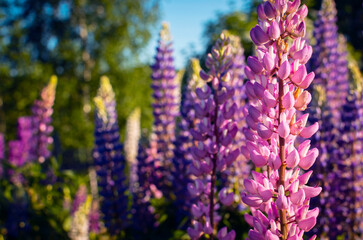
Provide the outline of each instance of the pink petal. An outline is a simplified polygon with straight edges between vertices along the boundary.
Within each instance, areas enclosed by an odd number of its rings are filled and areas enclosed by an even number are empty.
[[[278,77],[284,80],[285,79],[290,75],[290,64],[287,60],[285,61],[284,61],[280,67],[279,71],[278,69],[278,74],[276,75],[280,76]]]

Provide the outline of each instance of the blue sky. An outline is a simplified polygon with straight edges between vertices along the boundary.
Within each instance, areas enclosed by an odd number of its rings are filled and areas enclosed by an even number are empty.
[[[203,51],[205,43],[202,36],[205,24],[210,20],[216,19],[218,13],[225,13],[234,11],[247,10],[250,0],[168,0],[161,0],[161,19],[160,23],[164,21],[168,22],[170,25],[171,33],[173,37],[175,64],[177,68],[182,68],[187,59],[186,59],[193,51],[197,52]],[[142,58],[145,61],[150,63],[155,52],[158,36],[158,31],[160,30],[161,26],[153,32],[153,36],[149,44],[146,49],[145,54]],[[194,46],[194,50],[191,49],[191,46]]]

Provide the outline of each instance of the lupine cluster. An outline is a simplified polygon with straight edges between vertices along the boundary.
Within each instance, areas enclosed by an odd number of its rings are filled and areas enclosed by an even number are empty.
[[[132,213],[132,219],[135,239],[143,239],[143,234],[147,234],[147,229],[151,226],[156,227],[157,225],[156,217],[154,214],[154,210],[150,202],[151,197],[158,198],[162,197],[162,192],[158,190],[154,183],[155,175],[154,177],[155,171],[154,160],[157,159],[157,144],[154,135],[151,135],[148,147],[146,147],[142,142],[139,146],[138,150],[139,148],[137,159],[137,173],[138,183],[137,188],[133,188],[134,192],[132,192],[133,201],[131,213]]]
[[[195,90],[200,102],[195,104],[195,116],[199,121],[195,129],[190,130],[191,134],[198,145],[192,149],[193,159],[191,167],[191,172],[196,178],[195,182],[187,186],[192,196],[198,197],[198,201],[192,205],[191,210],[193,216],[192,227],[188,227],[188,234],[193,239],[198,239],[203,235],[209,235],[210,239],[218,238],[226,240],[235,238],[235,230],[228,232],[227,227],[224,227],[217,232],[217,226],[221,217],[216,213],[221,204],[229,206],[234,202],[234,196],[233,192],[228,192],[228,188],[224,188],[217,193],[216,189],[217,173],[221,173],[228,167],[232,165],[239,153],[239,149],[233,149],[232,143],[237,133],[238,129],[234,116],[237,106],[233,101],[234,89],[231,87],[229,82],[231,78],[230,70],[232,65],[232,60],[230,40],[222,33],[220,37],[217,41],[208,55],[206,61],[206,65],[209,70],[208,73],[201,71],[199,76],[209,84]]]
[[[355,160],[354,179],[354,188],[355,192],[354,201],[354,210],[353,215],[355,219],[355,223],[353,228],[355,236],[363,237],[363,94],[361,91],[359,96],[358,94],[358,99],[357,103],[358,107],[359,125],[359,129],[356,134],[356,138],[355,151],[356,156]]]
[[[55,96],[55,91],[57,83],[57,76],[52,76],[48,85],[41,91],[41,100],[36,100],[32,109],[32,116],[19,117],[18,122],[18,140],[9,141],[9,163],[14,166],[19,167],[30,161],[39,160],[39,162],[44,162],[44,160],[50,156],[49,145],[53,142],[53,138],[50,135],[53,129],[51,125],[51,116],[53,112],[52,106],[53,107]]]
[[[35,135],[36,135],[36,142],[35,155],[36,159],[41,163],[45,161],[45,159],[49,158],[51,154],[49,150],[49,145],[53,143],[53,138],[50,136],[53,131],[53,128],[51,124],[52,120],[53,108],[55,98],[55,94],[57,83],[57,78],[54,74],[50,80],[49,84],[42,90],[41,95],[41,99],[35,101],[32,110],[33,121],[34,120],[37,127]]]
[[[178,99],[175,93],[177,86],[175,79],[176,76],[173,62],[172,49],[172,44],[168,24],[164,23],[161,31],[155,58],[155,63],[151,66],[152,70],[152,79],[153,99],[154,100],[152,105],[154,118],[153,131],[156,137],[158,158],[154,160],[157,167],[154,171],[159,171],[161,177],[166,178],[159,181],[157,187],[162,189],[164,193],[171,184],[170,170],[172,169],[172,162],[175,136],[175,120],[178,114]]]
[[[188,78],[187,82],[184,86],[182,93],[180,110],[181,116],[176,137],[173,162],[173,192],[175,196],[175,204],[179,210],[177,214],[178,217],[182,218],[189,215],[192,199],[186,187],[192,180],[189,168],[191,162],[193,158],[190,152],[192,147],[195,145],[192,137],[189,133],[189,129],[195,128],[196,123],[194,105],[198,100],[195,91],[196,87],[204,86],[204,81],[200,78],[199,73],[201,69],[200,64],[198,59],[190,59],[190,67],[188,73]]]
[[[300,0],[288,1],[282,0],[266,1],[257,7],[258,23],[250,32],[251,38],[257,47],[256,56],[248,57],[245,72],[250,81],[246,83],[246,93],[250,99],[246,121],[251,131],[246,131],[246,154],[260,171],[252,171],[253,179],[246,179],[244,183],[246,191],[242,198],[243,202],[251,207],[252,216],[247,214],[245,216],[246,221],[254,228],[249,231],[249,239],[302,239],[304,232],[310,231],[314,227],[319,211],[318,207],[309,211],[309,203],[311,198],[317,196],[321,191],[321,187],[311,187],[306,185],[313,171],[304,172],[301,170],[308,170],[314,163],[318,155],[317,148],[310,149],[310,140],[306,140],[297,146],[295,144],[297,137],[310,138],[318,129],[317,122],[310,126],[306,126],[308,114],[299,114],[306,109],[312,98],[307,89],[315,77],[313,72],[308,73],[305,65],[312,55],[312,49],[304,39],[306,28],[304,19],[309,11],[305,5],[300,6]]]
[[[127,219],[128,198],[125,194],[126,191],[124,170],[125,164],[125,160],[122,154],[122,146],[120,142],[119,128],[117,118],[115,97],[110,83],[107,77],[103,76],[101,79],[100,87],[95,101],[96,108],[95,115],[95,147],[93,153],[93,157],[95,162],[98,178],[99,192],[102,198],[101,201],[101,209],[105,225],[111,235],[117,235],[126,227]]]
[[[324,193],[320,195],[320,199],[312,201],[312,205],[320,208],[321,216],[317,224],[317,228],[312,232],[324,237],[334,239],[341,235],[352,235],[351,227],[354,225],[354,220],[348,220],[354,210],[350,205],[353,201],[354,187],[353,170],[351,170],[354,165],[353,141],[352,136],[353,132],[359,129],[355,122],[357,121],[358,115],[355,105],[354,95],[348,95],[349,91],[348,68],[346,44],[344,37],[338,35],[337,21],[335,3],[333,0],[324,0],[315,23],[314,36],[316,39],[315,52],[312,59],[312,68],[317,74],[316,79],[317,83],[314,86],[314,91],[320,95],[320,101],[314,103],[309,111],[315,113],[315,118],[319,120],[322,127],[319,133],[313,138],[312,145],[318,148],[321,153],[317,163],[314,168],[317,173],[312,181],[316,184],[321,184]],[[343,105],[348,96],[347,103]]]
[[[232,51],[233,63],[230,70],[231,75],[231,79],[230,83],[232,88],[236,91],[233,97],[233,101],[236,103],[237,109],[234,117],[238,127],[238,130],[236,136],[233,141],[234,146],[239,149],[245,145],[245,138],[243,132],[247,126],[245,119],[248,112],[247,109],[247,97],[245,93],[245,88],[244,81],[246,77],[244,73],[245,61],[244,50],[241,45],[239,36],[230,35]],[[225,172],[228,179],[227,183],[229,188],[235,193],[235,198],[236,202],[240,203],[240,194],[243,190],[243,179],[247,178],[250,172],[250,168],[247,164],[247,159],[243,154],[239,154],[234,162]],[[243,208],[242,204],[238,205]]]

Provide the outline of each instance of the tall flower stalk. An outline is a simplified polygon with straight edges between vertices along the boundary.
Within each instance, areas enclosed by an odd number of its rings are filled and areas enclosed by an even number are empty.
[[[245,86],[244,82],[246,78],[244,73],[245,61],[244,50],[241,45],[241,41],[238,36],[232,35],[227,32],[231,41],[233,63],[230,70],[231,75],[231,79],[230,83],[232,88],[234,88],[235,92],[232,100],[236,103],[237,109],[234,118],[238,126],[238,130],[235,138],[232,143],[235,147],[239,149],[243,146],[245,146],[245,142],[246,140],[243,132],[246,130],[247,125],[246,121],[247,109],[248,104],[247,101],[247,96],[245,92]],[[246,158],[243,154],[239,154],[237,158],[234,162],[225,172],[227,180],[226,184],[235,194],[235,199],[239,204],[242,209],[244,205],[240,202],[240,195],[243,191],[243,179],[247,178],[250,172],[250,168],[247,163],[248,162]]]
[[[176,197],[174,202],[178,210],[177,215],[178,218],[183,218],[190,215],[190,207],[192,202],[192,198],[189,193],[186,186],[192,182],[191,170],[190,166],[193,158],[191,152],[191,148],[196,145],[192,137],[188,131],[196,126],[196,124],[194,104],[199,101],[196,95],[195,90],[196,88],[205,85],[204,81],[200,78],[199,73],[201,69],[199,61],[200,60],[192,58],[190,62],[189,68],[187,72],[188,78],[187,82],[183,85],[181,100],[181,104],[180,108],[181,116],[176,135],[173,163],[173,193]]]
[[[51,76],[49,84],[42,90],[41,95],[41,99],[34,102],[32,109],[32,113],[36,126],[36,143],[35,156],[37,161],[41,163],[45,161],[45,159],[49,158],[51,154],[49,150],[49,145],[54,142],[51,136],[52,131],[53,133],[52,121],[53,107],[55,99],[56,88],[57,84],[57,78],[54,74],[53,76]]]
[[[251,207],[252,215],[245,215],[246,221],[254,228],[249,231],[249,239],[302,239],[304,232],[310,231],[314,227],[319,211],[318,207],[309,211],[309,203],[311,198],[317,196],[321,191],[321,187],[311,187],[306,185],[313,171],[303,173],[300,169],[307,170],[314,164],[319,152],[316,148],[310,149],[310,140],[305,140],[296,147],[295,142],[298,136],[306,139],[311,137],[318,129],[318,122],[306,127],[309,114],[299,114],[306,109],[311,100],[311,96],[307,89],[315,77],[313,72],[308,73],[305,65],[312,55],[312,49],[304,39],[306,28],[304,19],[309,11],[305,5],[300,6],[300,0],[289,1],[283,0],[267,1],[259,5],[257,9],[258,17],[258,24],[250,31],[251,39],[257,47],[255,56],[248,57],[245,72],[249,80],[246,85],[246,93],[250,99],[246,121],[250,129],[246,134],[246,146],[249,152],[249,156],[255,166],[262,171],[252,171],[253,179],[245,179],[244,184],[246,191],[242,197],[242,201]]]
[[[96,165],[96,170],[98,177],[99,193],[101,197],[101,210],[106,227],[111,235],[118,235],[127,225],[128,198],[125,194],[127,189],[125,182],[124,168],[126,162],[122,154],[122,146],[120,142],[119,128],[117,118],[115,96],[108,78],[104,76],[101,78],[100,87],[94,100],[96,105],[95,114],[95,145],[93,153],[93,157]]]
[[[159,171],[162,178],[165,178],[160,183],[159,188],[166,193],[171,185],[171,180],[170,171],[172,168],[172,160],[174,155],[175,127],[175,120],[178,114],[178,98],[175,93],[176,93],[177,85],[175,81],[176,75],[174,65],[171,37],[168,24],[164,23],[161,31],[156,54],[155,57],[155,63],[151,66],[152,72],[153,105],[152,103],[154,119],[153,130],[156,138],[158,158],[153,160],[157,162],[158,168],[154,171]]]
[[[206,61],[206,65],[209,70],[208,74],[201,70],[200,74],[201,78],[210,83],[202,88],[197,88],[196,93],[200,101],[195,106],[195,114],[199,121],[195,129],[189,131],[198,145],[192,149],[193,159],[193,173],[197,179],[193,183],[188,186],[191,194],[199,198],[198,202],[192,205],[191,211],[194,218],[192,222],[193,226],[188,228],[188,234],[193,239],[198,239],[203,235],[209,235],[210,239],[235,239],[235,234],[234,230],[228,232],[226,226],[217,232],[217,227],[220,217],[217,213],[220,203],[228,206],[232,204],[234,199],[234,194],[225,188],[218,192],[216,190],[217,174],[222,172],[233,163],[239,153],[239,149],[232,149],[232,142],[236,135],[238,128],[234,116],[237,107],[233,100],[234,91],[229,82],[231,77],[230,72],[232,61],[230,41],[223,33],[217,41],[208,55]]]

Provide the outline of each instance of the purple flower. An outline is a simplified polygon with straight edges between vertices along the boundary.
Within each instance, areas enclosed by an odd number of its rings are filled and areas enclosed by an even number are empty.
[[[53,75],[50,80],[49,84],[42,90],[41,95],[41,99],[35,101],[32,110],[32,114],[36,128],[35,137],[36,145],[34,154],[37,160],[41,163],[45,161],[45,159],[49,158],[51,154],[49,150],[49,145],[53,143],[53,138],[50,136],[53,131],[52,122],[53,106],[54,104],[57,81],[57,76]]]
[[[245,131],[246,146],[241,149],[245,156],[251,160],[260,171],[252,171],[252,179],[244,179],[245,191],[242,195],[242,201],[250,207],[252,215],[246,214],[245,219],[252,228],[248,233],[249,239],[302,239],[304,232],[310,231],[316,224],[319,208],[309,209],[310,199],[318,195],[321,191],[321,187],[311,187],[307,185],[312,171],[304,173],[301,169],[306,171],[314,164],[319,152],[316,148],[310,149],[310,140],[306,140],[299,144],[295,144],[297,137],[308,138],[315,134],[319,127],[317,123],[307,126],[308,114],[299,113],[306,109],[312,98],[310,93],[306,90],[314,79],[314,72],[308,73],[305,65],[311,56],[312,49],[303,38],[306,30],[304,20],[307,14],[307,9],[305,5],[300,6],[300,1],[277,0],[262,2],[258,8],[258,25],[251,30],[251,39],[257,45],[256,56],[248,57],[245,73],[249,80],[246,84],[246,93],[249,98],[248,114],[246,119],[249,129]]]
[[[127,226],[128,222],[127,216],[128,212],[128,198],[125,193],[128,188],[125,183],[124,166],[125,168],[125,160],[122,154],[122,146],[120,140],[116,109],[116,104],[112,87],[107,77],[103,76],[101,82],[97,97],[95,99],[96,108],[95,115],[95,145],[93,153],[93,157],[95,162],[98,179],[99,192],[101,196],[101,210],[106,228],[111,235],[117,235]]]
[[[235,239],[235,234],[234,230],[228,233],[226,228],[221,228],[217,234],[217,225],[221,218],[217,213],[220,203],[228,206],[234,202],[233,193],[224,187],[219,193],[216,190],[217,173],[220,173],[233,164],[239,153],[239,149],[234,149],[232,143],[237,133],[238,129],[234,116],[236,109],[236,103],[233,102],[234,90],[230,85],[232,60],[230,40],[223,33],[217,41],[208,55],[206,61],[206,65],[209,70],[208,74],[201,70],[200,77],[211,84],[196,89],[196,94],[199,99],[195,104],[195,112],[198,122],[194,129],[190,129],[190,133],[197,144],[191,150],[193,160],[189,170],[195,177],[194,183],[189,183],[188,188],[190,194],[199,199],[196,203],[192,205],[191,210],[193,216],[192,227],[188,227],[188,233],[191,239],[198,239],[203,235],[208,235],[213,240],[216,236],[220,239]]]
[[[172,169],[172,160],[174,155],[175,127],[175,120],[179,113],[178,110],[178,98],[176,94],[177,84],[175,80],[176,75],[173,60],[173,53],[171,39],[168,24],[164,23],[163,28],[160,33],[160,37],[155,58],[155,63],[151,66],[152,72],[152,78],[153,100],[154,100],[152,105],[154,118],[153,131],[156,138],[158,158],[153,160],[160,162],[154,164],[159,166],[155,171],[159,171],[164,180],[158,182],[158,187],[165,193],[170,191],[167,186],[170,185],[171,178],[170,173]]]

